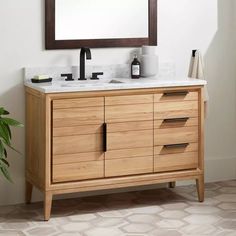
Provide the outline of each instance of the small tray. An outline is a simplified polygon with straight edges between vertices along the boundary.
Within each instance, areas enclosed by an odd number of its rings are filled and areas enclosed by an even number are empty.
[[[52,78],[44,79],[40,80],[36,79],[32,78],[34,79],[31,79],[31,82],[34,83],[42,83],[51,82],[52,80]]]

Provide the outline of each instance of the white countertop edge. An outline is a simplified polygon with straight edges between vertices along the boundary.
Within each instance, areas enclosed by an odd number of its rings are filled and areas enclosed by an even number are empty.
[[[172,80],[158,80],[150,82],[134,81],[131,82],[133,83],[110,84],[106,84],[105,86],[91,86],[91,84],[85,85],[82,87],[74,86],[76,87],[62,87],[61,85],[57,84],[52,85],[48,84],[34,84],[29,81],[25,81],[25,86],[34,89],[43,93],[60,93],[79,92],[100,91],[118,90],[137,89],[158,88],[184,87],[191,86],[199,86],[206,85],[208,81],[197,79],[193,79],[187,78],[189,79],[181,80],[174,79]]]

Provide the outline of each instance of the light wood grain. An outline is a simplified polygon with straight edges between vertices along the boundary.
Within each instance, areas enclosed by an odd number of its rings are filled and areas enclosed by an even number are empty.
[[[45,192],[44,195],[44,220],[47,221],[50,219],[52,204],[52,200],[53,196],[52,192]]]
[[[104,160],[104,152],[100,151],[101,152],[93,152],[79,153],[69,154],[55,155],[54,154],[52,159],[53,165],[63,164],[74,163],[82,162],[95,161],[100,161]]]
[[[77,181],[87,179],[103,178],[104,176],[104,161],[91,161],[87,162],[80,162],[68,164],[65,164],[53,165],[53,182],[55,183],[60,182],[73,181]]]
[[[154,120],[154,128],[157,129],[173,128],[177,128],[193,126],[198,126],[198,117],[193,117],[195,118],[190,118],[186,121],[180,121],[173,119],[172,122],[165,122],[165,120],[164,119],[158,120]],[[181,118],[187,118],[185,117],[178,117]]]
[[[63,109],[61,109],[53,110],[53,127],[68,127],[73,126],[99,124],[104,123],[104,107],[83,107],[83,108]]]
[[[186,95],[181,95],[169,96],[165,96],[164,93],[159,93],[154,95],[154,102],[159,102],[157,103],[163,102],[167,102],[172,101],[176,102],[183,101],[197,101],[198,99],[198,93],[197,91],[193,91],[191,92],[190,92]],[[186,90],[182,90],[185,91],[189,91],[187,88]],[[176,92],[176,90],[173,90],[173,92]],[[171,92],[170,90],[169,92]]]
[[[132,122],[114,123],[108,123],[107,125],[107,129],[109,133],[114,132],[128,131],[143,130],[149,130],[153,129],[153,121],[140,121],[138,122]]]
[[[204,187],[205,189],[204,182],[204,174],[200,175],[196,180],[196,183],[198,195],[199,202],[203,202],[204,200],[204,191],[205,193]]]
[[[139,121],[149,121],[153,120],[153,104],[151,103],[149,104],[140,104],[126,105],[106,106],[105,109],[105,121],[108,123],[120,122]]]
[[[90,134],[98,134],[103,132],[102,124],[97,124],[93,125],[83,125],[77,126],[65,127],[61,127],[53,128],[53,135],[54,137],[69,136],[77,135]]]
[[[89,107],[93,107],[104,106],[104,98],[102,97],[95,97],[93,98],[87,98],[69,99],[62,99],[54,100],[53,103],[53,109],[56,110],[54,109],[76,108]]]
[[[198,167],[198,153],[196,152],[187,152],[185,153],[172,154],[162,155],[155,155],[154,158],[154,172],[174,171],[175,170],[184,170],[196,168]]]
[[[137,104],[149,104],[153,103],[153,95],[151,94],[149,95],[140,95],[122,96],[115,96],[105,97],[105,106],[114,105],[120,105]]]
[[[106,160],[113,159],[127,158],[128,157],[130,158],[144,156],[153,156],[153,147],[140,147],[136,148],[128,149],[110,150],[105,153],[105,158]]]
[[[124,187],[135,186],[139,186],[159,183],[163,183],[175,181],[180,180],[193,179],[197,179],[203,172],[199,169],[193,169],[189,170],[182,170],[159,173],[152,173],[136,175],[132,175],[115,177],[100,179],[86,180],[78,182],[73,182],[59,183],[52,185],[51,190],[56,194],[62,193],[66,193],[90,191],[108,189],[120,188]]]
[[[102,151],[103,144],[102,135],[103,134],[90,134],[86,135],[83,135],[55,137],[53,139],[53,155],[72,154],[78,153],[91,152]]]
[[[108,151],[110,150],[123,149],[127,149],[143,147],[152,147],[153,145],[153,130],[141,130],[139,131],[131,131],[123,132],[107,133],[107,143]]]
[[[138,174],[149,173],[153,172],[153,156],[147,156],[143,157],[136,157],[130,158],[114,159],[106,160],[105,163],[105,177],[121,176]]]
[[[172,144],[176,144],[187,143],[198,142],[198,126],[194,126],[190,127],[179,128],[159,129],[155,129],[154,134],[154,142],[155,146]]]
[[[198,117],[198,101],[185,101],[181,102],[171,102],[155,103],[154,108],[154,119],[166,119],[173,118],[192,117]]]

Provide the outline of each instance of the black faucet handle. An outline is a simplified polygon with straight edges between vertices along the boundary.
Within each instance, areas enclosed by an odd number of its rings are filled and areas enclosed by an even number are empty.
[[[73,75],[70,73],[66,74],[61,74],[61,77],[66,77],[65,81],[73,81],[74,79],[73,80]]]
[[[98,76],[101,75],[105,74],[102,72],[94,72],[93,74],[92,72],[92,77],[89,79],[94,80],[99,80]]]

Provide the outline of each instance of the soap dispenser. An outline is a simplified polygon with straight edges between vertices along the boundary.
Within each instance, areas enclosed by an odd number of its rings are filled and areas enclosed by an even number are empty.
[[[141,74],[141,65],[138,59],[137,54],[135,54],[134,57],[133,62],[131,64],[131,78],[134,79],[139,79]]]

